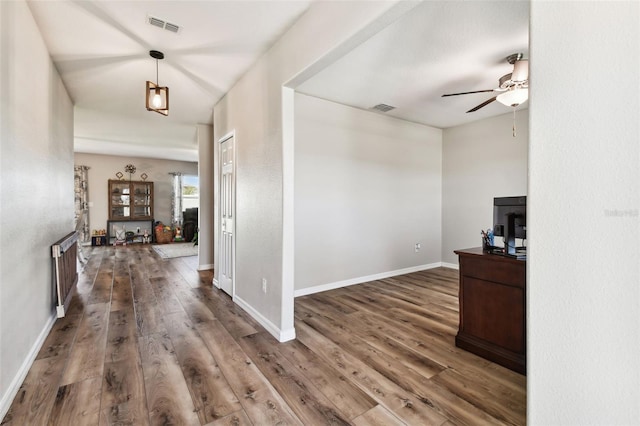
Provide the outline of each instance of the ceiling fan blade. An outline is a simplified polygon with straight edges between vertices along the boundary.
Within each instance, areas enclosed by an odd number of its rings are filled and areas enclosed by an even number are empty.
[[[498,96],[495,96],[491,98],[480,104],[468,111],[467,112],[467,113],[474,112],[495,101],[497,97]]]
[[[489,89],[487,90],[483,90],[464,92],[448,94],[443,94],[441,97],[455,96],[460,95],[472,94],[477,93],[492,92],[495,90],[493,89]]]

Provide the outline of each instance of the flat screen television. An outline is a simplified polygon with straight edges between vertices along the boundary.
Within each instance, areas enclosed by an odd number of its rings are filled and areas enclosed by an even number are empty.
[[[493,219],[494,227],[493,231],[495,236],[500,236],[504,237],[504,253],[508,255],[516,256],[518,252],[522,252],[525,248],[516,246],[516,239],[526,239],[526,196],[517,196],[513,197],[498,197],[494,198],[494,202]]]

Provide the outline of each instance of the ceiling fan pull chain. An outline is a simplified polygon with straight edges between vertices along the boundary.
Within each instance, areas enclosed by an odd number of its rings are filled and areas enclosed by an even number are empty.
[[[515,139],[516,136],[516,110],[514,106],[513,111],[513,121],[512,134]]]

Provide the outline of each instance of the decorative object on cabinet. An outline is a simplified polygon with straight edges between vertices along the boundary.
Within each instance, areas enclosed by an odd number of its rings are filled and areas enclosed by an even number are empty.
[[[153,182],[137,181],[109,180],[108,184],[109,208],[108,216],[109,220],[124,221],[141,221],[153,219]]]
[[[131,164],[127,164],[124,169],[125,171],[125,172],[129,173],[130,180],[132,179],[132,175],[135,174],[135,173],[137,169],[135,165]]]
[[[140,176],[140,177],[143,181],[147,181],[146,180],[148,177],[149,176],[145,173],[142,173]]]
[[[119,230],[123,230],[125,239],[127,243],[142,243],[146,240],[149,242],[153,242],[153,237],[152,232],[154,224],[154,219],[149,219],[147,220],[107,220],[106,240],[106,244],[112,244],[116,238],[116,235]],[[145,234],[149,237],[145,240]]]
[[[123,180],[124,176],[125,175],[121,172],[117,172],[116,175],[116,176],[119,180]]]

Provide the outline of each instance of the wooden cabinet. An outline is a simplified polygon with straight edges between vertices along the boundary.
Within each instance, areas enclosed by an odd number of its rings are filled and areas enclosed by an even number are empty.
[[[153,220],[153,182],[137,181],[109,180],[108,184],[109,210],[109,220],[124,221],[128,221]]]
[[[459,329],[456,339],[456,346],[495,362],[519,373],[526,374],[526,261],[483,252],[481,248],[454,251],[459,257],[460,280],[459,289],[459,310],[460,320]]]

